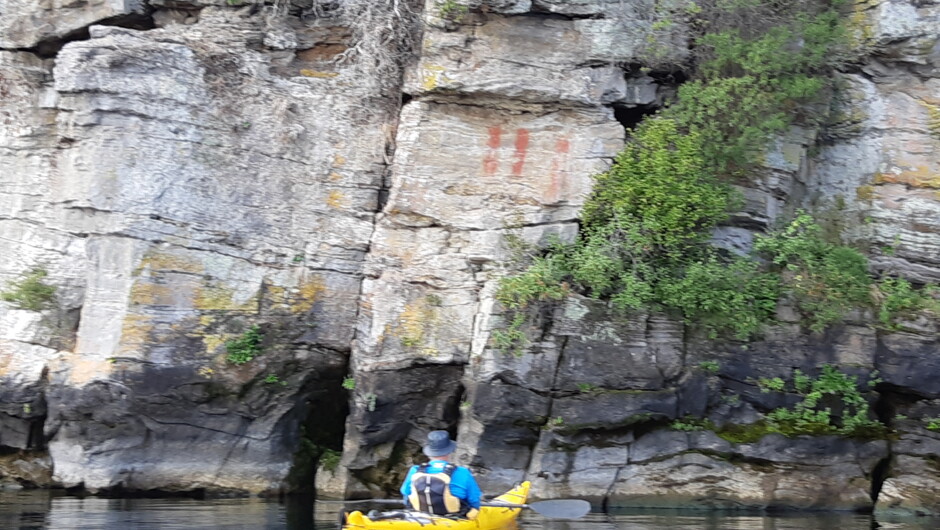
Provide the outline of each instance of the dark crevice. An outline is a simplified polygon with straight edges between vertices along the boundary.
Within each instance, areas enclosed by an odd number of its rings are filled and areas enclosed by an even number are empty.
[[[916,397],[902,393],[899,388],[889,384],[882,383],[874,387],[878,394],[878,399],[874,402],[872,409],[878,420],[889,428],[893,428],[895,419],[900,408],[906,408],[918,400]],[[885,481],[890,475],[893,456],[893,445],[891,437],[886,439],[888,446],[887,455],[872,468],[870,480],[871,484],[870,495],[872,506],[876,504]]]
[[[460,415],[460,405],[463,398],[466,394],[466,389],[461,383],[453,393],[447,396],[443,411],[443,420],[448,426],[447,430],[450,434],[452,439],[457,439],[457,430],[459,425]]]
[[[288,478],[289,493],[313,494],[317,469],[328,455],[332,458],[341,453],[345,431],[345,424],[349,411],[346,390],[342,387],[345,369],[343,373],[335,372],[308,381],[298,396],[295,417],[302,418],[299,425],[296,429],[300,435],[299,446],[294,455],[294,463]]]
[[[655,105],[635,106],[616,104],[612,104],[615,119],[627,129],[632,129],[635,127],[647,117],[655,113],[660,107]]]
[[[593,20],[605,19],[606,17],[605,13],[585,14],[559,13],[550,11],[546,8],[535,6],[528,12],[513,16],[535,18],[561,20],[573,21],[574,20]]]
[[[657,84],[671,86],[678,86],[688,81],[688,74],[682,70],[651,70],[646,75],[652,78]]]
[[[877,503],[880,492],[886,479],[890,476],[890,470],[892,457],[889,450],[889,455],[879,461],[873,468],[871,476],[871,487],[870,496],[873,505]]]
[[[97,21],[93,24],[72,31],[60,36],[47,38],[41,41],[35,47],[22,49],[44,58],[54,58],[64,46],[70,42],[87,40],[91,39],[89,29],[91,25],[113,26],[139,30],[150,30],[156,27],[152,16],[148,13],[132,13],[107,18]]]

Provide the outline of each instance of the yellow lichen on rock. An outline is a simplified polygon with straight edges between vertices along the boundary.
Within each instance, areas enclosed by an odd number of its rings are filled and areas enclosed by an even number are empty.
[[[854,48],[861,48],[867,45],[873,40],[874,32],[869,12],[879,4],[879,0],[856,0],[852,6],[852,13],[849,18],[848,23],[849,44]]]
[[[122,324],[120,346],[119,353],[124,356],[138,357],[147,345],[154,342],[153,336],[154,328],[153,322],[150,316],[139,314],[129,314],[124,317]]]
[[[156,271],[162,271],[185,272],[197,274],[202,274],[204,271],[204,265],[200,262],[187,257],[172,253],[155,251],[147,254],[142,258],[140,263],[135,271],[135,275],[139,275],[143,271],[147,270]]]
[[[346,201],[346,197],[341,191],[337,190],[331,190],[328,194],[326,200],[326,204],[330,207],[336,209],[343,209],[347,207]]]
[[[874,177],[874,184],[904,184],[916,188],[929,188],[933,189],[940,188],[940,174],[932,172],[930,168],[923,166],[918,166],[913,168],[899,168],[895,171],[877,173]]]
[[[429,296],[420,298],[407,304],[399,315],[397,323],[391,327],[391,335],[399,339],[402,346],[406,348],[417,348],[425,343],[427,339],[427,333],[437,320],[434,299]],[[437,351],[432,348],[424,347],[420,351],[426,355],[428,350]]]
[[[870,185],[859,186],[856,190],[856,195],[859,200],[864,201],[870,201],[875,195],[874,191],[874,187]]]
[[[202,285],[194,294],[193,304],[196,309],[207,311],[215,311],[224,310],[228,311],[252,309],[256,304],[254,298],[245,303],[239,304],[234,301],[234,297],[235,291],[230,288],[218,285]]]
[[[205,351],[208,355],[212,355],[222,347],[226,341],[230,339],[233,336],[226,334],[204,334],[201,338],[205,347]]]
[[[325,283],[321,276],[315,276],[298,286],[298,295],[290,300],[289,305],[292,312],[296,314],[302,314],[310,311],[326,290]]]
[[[940,105],[921,100],[918,102],[923,106],[924,106],[927,112],[927,125],[932,135],[940,137]]]
[[[176,290],[173,285],[161,284],[145,281],[137,281],[132,286],[129,295],[129,301],[131,305],[174,305],[176,300]]]
[[[445,68],[437,65],[424,65],[421,74],[421,86],[426,91],[432,91],[440,86],[441,83],[451,83],[453,80],[444,74]]]

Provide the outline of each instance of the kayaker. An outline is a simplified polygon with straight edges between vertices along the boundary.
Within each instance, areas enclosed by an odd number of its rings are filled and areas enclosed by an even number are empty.
[[[465,467],[456,465],[452,461],[457,445],[455,441],[451,440],[447,431],[439,430],[429,433],[423,451],[431,460],[426,464],[412,466],[402,485],[401,490],[405,503],[415,510],[438,515],[455,515],[474,519],[480,507],[481,491],[470,470]]]

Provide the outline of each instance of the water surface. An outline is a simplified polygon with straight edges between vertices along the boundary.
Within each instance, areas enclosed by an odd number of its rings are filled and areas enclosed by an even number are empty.
[[[65,496],[46,491],[26,491],[22,492],[0,492],[0,528],[14,530],[69,529],[81,530],[146,529],[197,529],[338,530],[338,514],[344,505],[317,503],[311,508],[311,499],[294,499],[287,501],[256,499],[112,499]],[[610,513],[592,513],[576,521],[551,520],[528,512],[520,519],[519,530],[655,530],[678,529],[729,530],[923,530],[940,528],[940,519],[926,518],[876,518],[865,515],[837,513],[813,513],[778,515],[766,515],[688,511],[642,510],[617,510]]]

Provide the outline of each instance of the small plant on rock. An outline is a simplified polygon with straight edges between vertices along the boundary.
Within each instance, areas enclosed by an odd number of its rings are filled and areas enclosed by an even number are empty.
[[[711,360],[709,361],[703,361],[698,364],[698,367],[705,372],[711,374],[717,374],[720,369],[720,364],[716,361]]]
[[[332,472],[337,469],[342,456],[341,452],[326,448],[322,452],[319,458],[319,464],[324,470]]]
[[[262,353],[262,349],[261,344],[263,336],[258,325],[254,325],[237,338],[226,342],[225,346],[228,353],[227,359],[231,364],[240,365],[249,362]]]
[[[440,17],[451,22],[456,22],[470,11],[467,6],[460,3],[456,0],[437,0],[436,5]]]
[[[46,284],[43,280],[48,274],[45,269],[37,267],[32,269],[17,280],[9,282],[6,290],[0,293],[0,299],[10,303],[19,308],[32,311],[39,311],[49,308],[55,299],[56,287]]]
[[[940,417],[936,418],[924,418],[925,426],[926,429],[935,432],[940,432]]]

